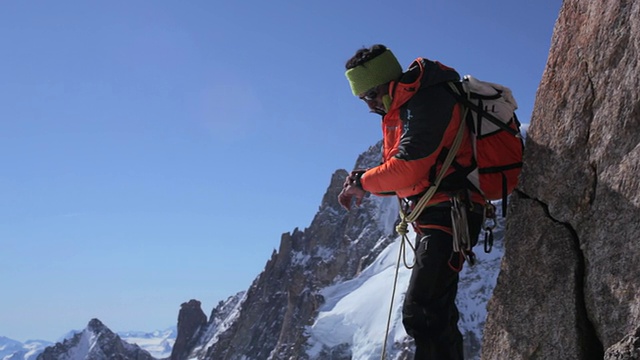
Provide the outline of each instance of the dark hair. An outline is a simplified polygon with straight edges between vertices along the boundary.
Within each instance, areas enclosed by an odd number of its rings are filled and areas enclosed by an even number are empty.
[[[383,53],[387,50],[386,46],[381,44],[377,44],[367,48],[362,48],[358,50],[354,56],[347,61],[345,66],[347,70],[354,68],[374,58]]]

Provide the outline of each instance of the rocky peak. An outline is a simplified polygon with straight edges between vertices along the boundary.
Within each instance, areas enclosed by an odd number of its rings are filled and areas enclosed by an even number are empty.
[[[336,201],[348,171],[339,169],[331,176],[330,183],[316,215],[307,229],[296,229],[282,235],[279,248],[267,262],[265,268],[242,297],[242,301],[233,301],[235,321],[210,320],[206,330],[200,332],[200,340],[191,344],[191,350],[176,352],[174,360],[194,357],[212,359],[226,358],[269,359],[299,358],[303,353],[306,340],[305,328],[311,324],[318,309],[324,300],[319,291],[333,282],[353,278],[383,250],[392,240],[393,231],[391,226],[384,226],[397,218],[397,210],[382,214],[378,210],[394,199],[383,200],[373,197],[365,199],[362,206],[348,213]],[[380,144],[372,147],[359,158],[356,165],[359,169],[376,165],[380,159]],[[393,218],[392,220],[378,221],[385,216]]]
[[[149,353],[141,349],[136,345],[129,344],[121,340],[119,336],[114,333],[98,319],[92,319],[83,331],[75,334],[72,338],[64,340],[64,342],[48,347],[38,356],[37,360],[86,360],[121,359],[152,360],[154,359]]]
[[[184,358],[186,352],[188,352],[197,340],[198,331],[207,323],[207,318],[201,307],[201,302],[193,299],[187,302],[182,303],[178,318],[178,334],[172,350],[171,360]]]
[[[94,318],[89,321],[89,322],[86,328],[89,331],[95,333],[93,334],[107,333],[111,331],[99,320],[100,319]]]

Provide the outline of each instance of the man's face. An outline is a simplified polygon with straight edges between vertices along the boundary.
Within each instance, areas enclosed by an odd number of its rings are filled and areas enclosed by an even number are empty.
[[[370,89],[363,93],[359,95],[359,98],[364,101],[365,101],[371,112],[383,115],[387,113],[383,103],[382,99],[385,94],[387,89],[386,84],[382,84]]]

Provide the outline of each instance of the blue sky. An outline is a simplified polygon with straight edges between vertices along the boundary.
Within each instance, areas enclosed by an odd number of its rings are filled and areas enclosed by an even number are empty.
[[[405,68],[418,55],[440,61],[464,74],[511,87],[519,104],[518,116],[528,123],[561,1],[376,1],[181,1],[0,1],[0,202],[0,335],[19,340],[34,339],[55,340],[69,330],[83,328],[95,316],[115,331],[162,329],[176,324],[180,303],[196,297],[208,315],[217,302],[249,286],[279,244],[282,233],[309,226],[335,169],[352,169],[357,156],[380,138],[379,117],[367,113],[366,105],[352,96],[344,76],[344,62],[359,48],[382,42],[391,48]]]

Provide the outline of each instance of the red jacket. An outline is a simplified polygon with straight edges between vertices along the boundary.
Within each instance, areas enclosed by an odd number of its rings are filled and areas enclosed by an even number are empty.
[[[450,81],[457,81],[461,78],[456,71],[439,63],[418,57],[398,81],[392,81],[389,86],[389,93],[393,99],[387,113],[382,120],[383,141],[382,164],[365,172],[361,179],[362,188],[377,195],[396,195],[401,198],[417,199],[435,180],[448,151],[451,147],[462,119],[462,108],[446,87]],[[466,189],[466,176],[473,162],[472,157],[473,152],[468,130],[453,164],[449,169],[437,193],[431,200],[430,204],[449,200],[448,191]],[[472,200],[482,203],[481,194],[475,194]]]

